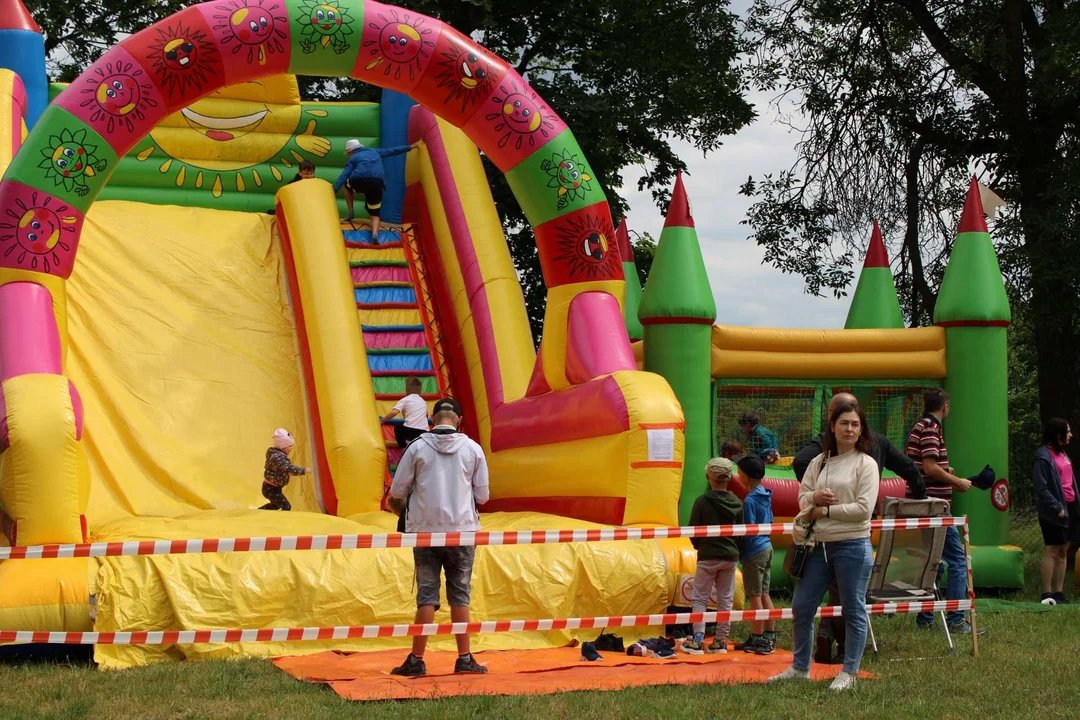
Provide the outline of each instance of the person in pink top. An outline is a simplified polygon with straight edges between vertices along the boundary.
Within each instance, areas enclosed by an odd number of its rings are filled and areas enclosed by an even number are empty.
[[[1080,527],[1080,503],[1077,498],[1078,494],[1077,481],[1070,458],[1065,451],[1073,436],[1069,423],[1064,419],[1052,418],[1044,425],[1043,444],[1035,454],[1032,478],[1035,491],[1040,525],[1046,547],[1041,567],[1042,603],[1050,605],[1068,603],[1063,589],[1070,541],[1075,541]]]

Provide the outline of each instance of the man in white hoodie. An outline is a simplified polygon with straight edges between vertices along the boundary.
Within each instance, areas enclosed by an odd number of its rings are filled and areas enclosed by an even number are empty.
[[[436,402],[433,409],[434,431],[420,436],[409,445],[398,464],[390,490],[391,497],[400,500],[407,499],[405,532],[468,532],[480,530],[477,505],[486,503],[489,495],[487,462],[481,447],[458,430],[461,423],[461,408],[455,400],[447,398]],[[470,587],[475,547],[413,548],[418,589],[416,623],[431,623],[440,605],[440,575],[445,570],[448,600],[452,622],[469,622]],[[418,677],[427,674],[423,657],[428,637],[415,636],[411,653],[402,665],[392,670],[392,674],[409,677]],[[471,653],[469,634],[456,635],[459,656],[455,665],[456,673],[487,673],[487,668],[476,662]]]

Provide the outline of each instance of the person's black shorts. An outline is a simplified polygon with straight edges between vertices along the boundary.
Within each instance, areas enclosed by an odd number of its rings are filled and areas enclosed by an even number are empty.
[[[1071,539],[1070,527],[1067,525],[1064,526],[1050,523],[1040,518],[1039,523],[1045,545],[1050,546],[1068,545]]]
[[[402,424],[395,424],[394,429],[395,439],[399,447],[403,449],[411,442],[427,431],[408,427]]]
[[[371,217],[378,217],[380,214],[385,183],[382,179],[376,178],[350,178],[347,184],[350,189],[357,193],[363,194],[365,198],[365,206],[368,213]]]

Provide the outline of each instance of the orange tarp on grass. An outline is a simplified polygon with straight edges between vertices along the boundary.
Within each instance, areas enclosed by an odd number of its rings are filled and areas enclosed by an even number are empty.
[[[612,652],[601,653],[605,660],[592,663],[580,661],[580,648],[563,647],[554,649],[489,651],[476,654],[476,659],[488,668],[487,675],[454,675],[453,670],[456,653],[431,652],[425,653],[428,675],[422,678],[400,678],[389,674],[390,669],[403,661],[408,651],[401,650],[346,654],[327,652],[304,656],[278,658],[273,661],[276,666],[297,679],[315,683],[326,683],[339,695],[349,700],[426,699],[467,695],[532,695],[584,690],[616,690],[639,686],[704,683],[733,684],[763,682],[771,675],[781,672],[792,663],[791,652],[779,650],[771,656],[758,656],[732,651],[726,654],[695,656],[678,653],[675,659],[640,658]],[[813,680],[833,678],[841,669],[839,665],[815,666],[812,671]]]

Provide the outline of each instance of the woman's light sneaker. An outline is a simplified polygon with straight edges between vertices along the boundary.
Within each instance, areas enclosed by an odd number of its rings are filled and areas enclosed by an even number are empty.
[[[769,683],[792,680],[809,680],[809,670],[799,670],[792,666],[780,674],[768,678],[767,682]]]
[[[830,690],[837,691],[844,691],[853,690],[856,685],[856,675],[841,671],[830,685]]]

